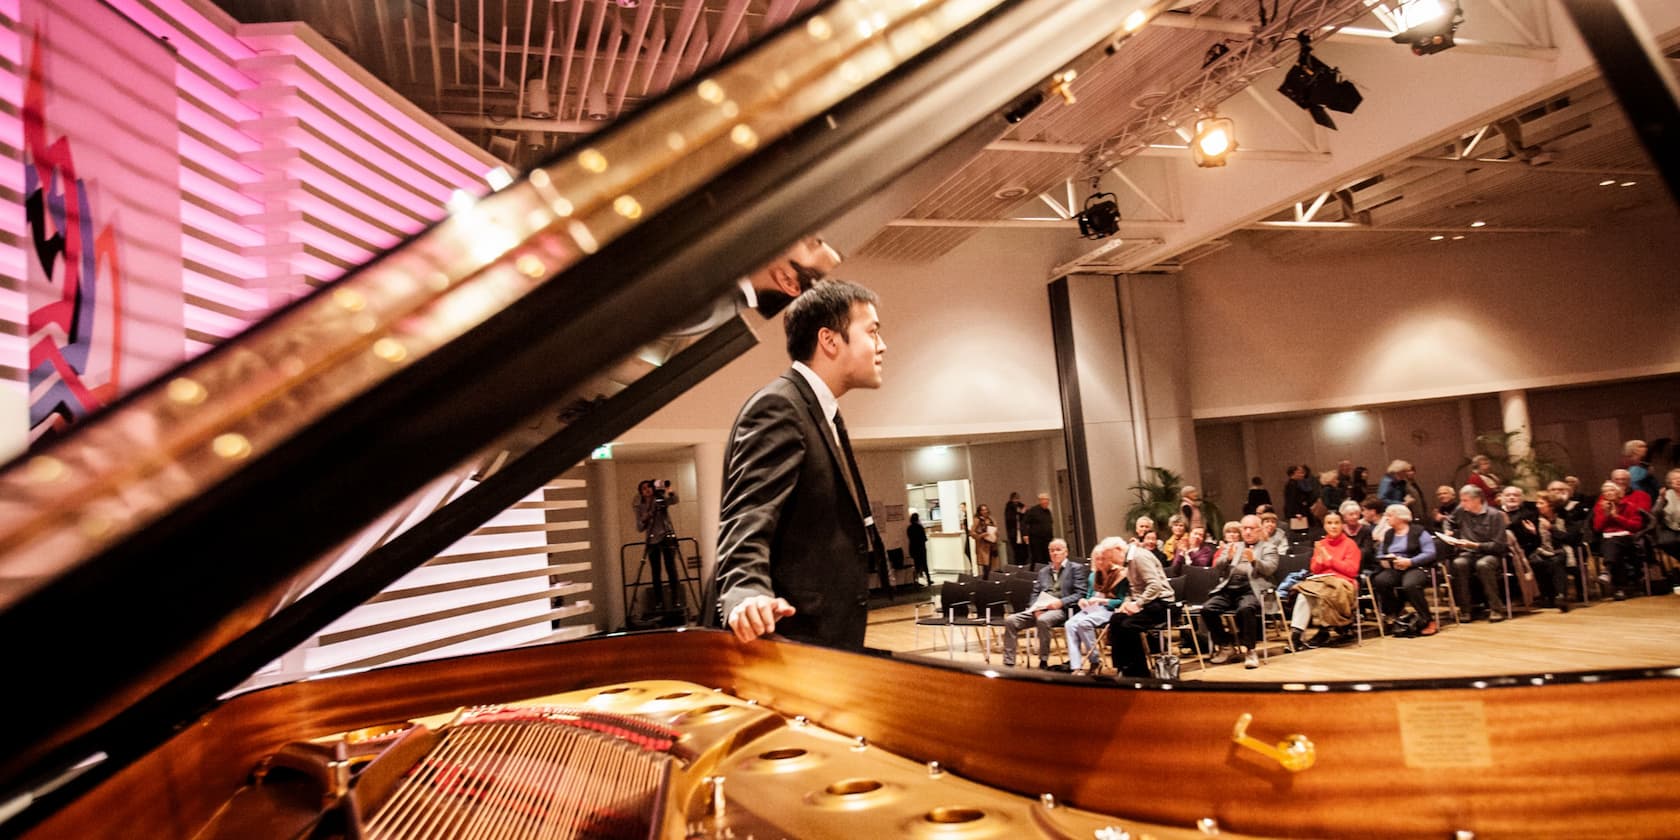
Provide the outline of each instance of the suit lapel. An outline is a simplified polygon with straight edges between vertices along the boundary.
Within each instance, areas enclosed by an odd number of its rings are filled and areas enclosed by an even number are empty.
[[[851,484],[849,468],[839,452],[833,428],[823,413],[820,401],[809,383],[798,371],[790,369],[781,376],[792,384],[800,394],[805,404],[808,415],[819,432],[840,485],[851,498],[854,509],[858,508],[858,496]]]

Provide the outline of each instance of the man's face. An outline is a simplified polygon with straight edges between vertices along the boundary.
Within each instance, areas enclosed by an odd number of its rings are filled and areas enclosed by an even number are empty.
[[[1504,489],[1501,493],[1501,502],[1503,507],[1507,510],[1514,510],[1521,506],[1523,499],[1523,495],[1520,489],[1513,487]]]
[[[1260,520],[1256,517],[1244,517],[1241,521],[1240,531],[1243,542],[1251,544],[1257,543],[1261,536],[1261,525]]]
[[[1610,480],[1620,488],[1625,495],[1631,483],[1631,475],[1628,470],[1618,469],[1611,473]]]
[[[1580,479],[1576,476],[1567,476],[1565,482],[1569,489],[1572,495],[1577,492],[1580,484]]]
[[[839,353],[838,360],[848,388],[861,388],[876,389],[882,386],[885,343],[881,336],[879,317],[875,305],[865,302],[855,302],[852,307],[851,322],[847,330],[847,340],[839,343]]]
[[[1150,532],[1142,536],[1142,543],[1145,548],[1152,551],[1156,549],[1158,545],[1158,535],[1154,532]]]
[[[1038,507],[1048,510],[1050,506],[1050,498],[1048,494],[1040,494],[1037,498]]]
[[[1484,502],[1483,498],[1475,494],[1468,492],[1461,492],[1459,497],[1460,503],[1468,512],[1473,514],[1482,512]]]
[[[1341,461],[1338,465],[1338,473],[1343,476],[1351,477],[1353,469],[1353,464],[1349,461]]]
[[[1454,499],[1455,495],[1454,491],[1448,487],[1443,487],[1437,490],[1437,500],[1439,504],[1446,504],[1450,502]]]
[[[1135,524],[1134,529],[1135,535],[1140,538],[1142,537],[1153,528],[1153,522],[1147,519],[1140,518]]]
[[[1066,545],[1060,542],[1053,542],[1049,547],[1048,553],[1052,564],[1059,567],[1066,558],[1068,551]]]

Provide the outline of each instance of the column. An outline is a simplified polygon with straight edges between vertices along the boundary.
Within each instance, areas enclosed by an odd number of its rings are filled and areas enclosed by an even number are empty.
[[[717,546],[720,524],[724,453],[723,442],[694,443],[692,451],[696,472],[696,500],[699,517],[699,532],[697,536],[701,553],[700,582],[703,597],[706,584],[717,564]],[[702,615],[702,625],[708,617]]]
[[[616,463],[610,460],[588,460],[587,464],[588,506],[591,521],[590,540],[596,548],[597,566],[594,576],[598,613],[604,630],[616,630],[626,627],[626,605],[624,601],[624,574],[619,547],[621,501],[614,499],[617,484]]]
[[[1525,390],[1515,390],[1499,392],[1503,430],[1510,435],[1507,446],[1507,454],[1511,462],[1516,463],[1531,456],[1532,431]],[[1523,470],[1513,477],[1513,482],[1527,491],[1537,491],[1536,478],[1532,471]]]

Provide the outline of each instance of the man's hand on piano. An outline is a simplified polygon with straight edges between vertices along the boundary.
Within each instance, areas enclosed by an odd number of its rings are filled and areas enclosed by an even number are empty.
[[[727,619],[727,623],[738,639],[744,642],[750,641],[773,632],[777,620],[795,615],[796,611],[784,598],[759,595],[745,600],[736,606]]]

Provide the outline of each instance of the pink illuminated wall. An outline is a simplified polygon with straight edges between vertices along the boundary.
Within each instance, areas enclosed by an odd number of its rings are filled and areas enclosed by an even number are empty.
[[[107,0],[110,7],[174,49],[179,136],[178,182],[181,224],[182,335],[177,346],[156,350],[181,357],[194,355],[236,333],[269,310],[367,260],[443,214],[443,204],[454,189],[485,192],[484,174],[499,163],[387,89],[305,26],[289,24],[240,25],[210,3],[193,0]],[[0,165],[0,187],[14,199],[0,205],[0,317],[11,326],[0,337],[0,451],[8,455],[21,449],[26,418],[23,272],[26,231],[21,204],[22,82],[15,70],[23,60],[17,28],[21,0],[0,0],[0,102],[0,145],[13,162]],[[121,96],[115,83],[105,95]]]

